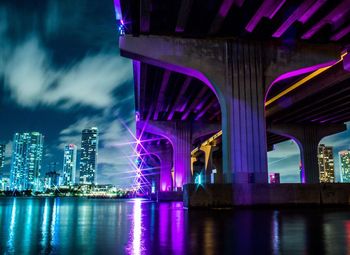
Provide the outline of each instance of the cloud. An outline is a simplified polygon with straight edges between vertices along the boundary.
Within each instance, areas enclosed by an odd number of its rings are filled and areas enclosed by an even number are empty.
[[[277,144],[274,145],[274,150],[269,152],[268,153],[268,158],[272,161],[278,160],[280,159],[292,157],[298,155],[300,155],[300,151],[298,146],[293,140],[290,140]]]
[[[11,51],[12,53],[7,59],[3,57],[4,72],[3,74],[6,88],[12,100],[22,107],[34,108],[38,106],[47,106],[54,107],[65,110],[69,110],[73,107],[86,106],[98,109],[103,109],[111,106],[115,104],[114,91],[127,82],[131,82],[132,78],[132,73],[130,61],[117,56],[113,50],[100,52],[100,53],[86,55],[83,59],[76,61],[67,67],[61,68],[54,68],[50,54],[43,46],[40,42],[37,36],[33,35],[23,43],[14,47]]]

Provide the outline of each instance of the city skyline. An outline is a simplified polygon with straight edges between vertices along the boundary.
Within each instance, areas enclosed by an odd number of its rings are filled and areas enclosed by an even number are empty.
[[[45,135],[44,158],[42,165],[45,171],[50,162],[58,162],[58,168],[63,169],[62,155],[65,145],[72,143],[80,146],[81,130],[88,127],[96,126],[100,127],[100,149],[99,168],[103,174],[97,176],[101,182],[127,186],[133,184],[133,175],[125,172],[130,164],[124,154],[131,154],[132,150],[130,146],[116,147],[115,144],[127,142],[132,138],[125,126],[134,131],[134,110],[132,62],[120,57],[116,37],[115,19],[113,1],[103,5],[96,2],[89,3],[90,8],[81,8],[80,2],[73,3],[66,1],[46,1],[39,4],[20,3],[23,9],[17,7],[18,1],[2,1],[0,5],[0,92],[1,100],[0,117],[3,121],[0,130],[0,142],[6,144],[6,163],[4,174],[9,176],[13,133],[21,132],[37,131]],[[71,15],[67,15],[67,10],[71,9],[73,4],[75,8]],[[69,44],[66,43],[69,36]]]
[[[81,170],[81,162],[82,146],[79,147],[74,144],[68,144],[64,146],[63,153],[63,160],[62,169],[58,166],[57,168],[58,162],[50,162],[48,169],[39,171],[43,178],[47,173],[49,174],[56,173],[62,176],[61,185],[88,184],[94,184],[94,181],[90,182],[87,182],[79,178]],[[321,143],[319,145],[319,152],[318,156],[319,160],[320,180],[322,182],[350,182],[350,179],[343,179],[342,174],[342,167],[340,153],[348,152],[350,156],[350,149],[340,151],[336,153],[333,150],[333,146],[329,146]],[[93,151],[97,150],[95,148],[89,148],[88,144],[91,144],[91,135],[93,134],[95,138],[98,133],[98,127],[91,127],[89,128],[84,128],[81,132],[81,144],[83,144],[84,134],[88,136],[85,137],[87,143],[85,143],[87,150],[91,149]],[[325,163],[329,164],[328,159],[330,153],[332,154],[331,163],[333,170],[333,176],[325,178],[322,164],[323,160],[328,161]],[[16,137],[21,138],[21,135],[30,140],[30,134],[41,135],[41,141],[44,136],[38,132],[27,132],[25,133],[15,133],[12,143],[16,144]],[[288,183],[281,178],[285,177],[280,172],[273,171],[269,169],[270,180],[272,175],[278,174],[281,183]],[[292,143],[292,140],[278,144],[276,146],[287,143]],[[7,146],[3,144],[0,148],[0,152]],[[58,171],[50,168],[53,163]],[[67,176],[66,171],[71,171],[71,176]],[[322,153],[326,153],[327,159],[324,159]],[[65,180],[73,178],[69,184]],[[338,164],[333,164],[338,157]],[[65,162],[70,165],[65,169]],[[340,177],[333,177],[338,172]],[[97,144],[97,148],[98,150],[98,142],[94,141],[92,143]],[[338,153],[339,157],[332,156]],[[111,184],[106,182],[98,184]],[[40,169],[44,168],[40,163]],[[13,159],[14,151],[11,154]],[[328,137],[327,139],[332,139],[332,137]],[[12,164],[8,165],[12,168]],[[93,160],[94,164],[97,162]],[[41,154],[43,153],[41,148]],[[11,171],[10,173],[9,172],[11,178]],[[90,173],[95,173],[94,171]],[[42,157],[41,161],[43,161]]]

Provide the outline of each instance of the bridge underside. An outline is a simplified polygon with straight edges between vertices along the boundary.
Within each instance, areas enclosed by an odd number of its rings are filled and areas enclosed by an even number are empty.
[[[160,171],[158,190],[179,190],[185,184],[197,181],[196,174],[203,172],[203,183],[233,183],[238,184],[267,183],[267,151],[272,150],[274,144],[290,139],[296,140],[301,152],[303,183],[319,183],[317,156],[317,146],[322,137],[346,130],[344,122],[350,121],[349,106],[350,58],[343,43],[349,39],[350,23],[348,17],[350,6],[346,1],[292,1],[208,0],[158,1],[154,0],[132,1],[120,0],[123,31],[127,34],[120,38],[121,55],[133,59],[137,129],[140,140],[150,140],[160,137],[168,142],[171,154],[165,161],[168,170]],[[148,146],[157,148],[157,143]]]

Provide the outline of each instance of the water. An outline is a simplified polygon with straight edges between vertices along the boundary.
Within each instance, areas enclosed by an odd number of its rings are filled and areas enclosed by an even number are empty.
[[[106,200],[75,198],[0,198],[0,254],[157,254],[252,254],[350,254],[350,209],[294,209],[272,210],[255,209],[225,210],[187,210],[182,208],[182,203],[157,203],[138,200]]]

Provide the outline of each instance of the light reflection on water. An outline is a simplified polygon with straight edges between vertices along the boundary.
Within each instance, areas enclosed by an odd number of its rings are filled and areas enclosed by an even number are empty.
[[[133,200],[102,200],[66,198],[0,198],[0,254],[128,254],[132,255],[155,254],[203,254],[207,255],[222,254],[350,254],[350,216],[349,209],[317,209],[249,210],[184,210],[181,203],[155,203],[137,199]]]

